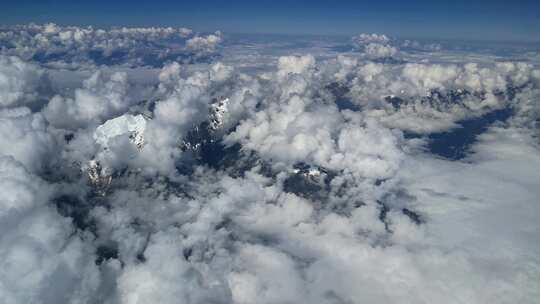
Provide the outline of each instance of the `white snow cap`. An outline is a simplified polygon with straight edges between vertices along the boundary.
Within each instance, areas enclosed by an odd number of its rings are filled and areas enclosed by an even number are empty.
[[[134,144],[138,146],[142,145],[143,141],[143,134],[146,127],[146,122],[145,118],[141,115],[134,115],[126,114],[107,121],[103,124],[97,127],[95,132],[93,136],[96,142],[103,147],[107,147],[109,139],[119,135],[129,133],[134,135],[133,140]]]

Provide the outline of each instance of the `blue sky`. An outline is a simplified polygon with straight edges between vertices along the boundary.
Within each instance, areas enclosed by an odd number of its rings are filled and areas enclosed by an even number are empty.
[[[220,30],[228,32],[306,34],[335,34],[350,35],[362,32],[375,32],[404,37],[453,38],[492,40],[527,40],[540,41],[540,1],[502,1],[498,0],[468,1],[362,1],[269,1],[265,0],[239,1],[149,1],[126,0],[115,1],[20,0],[3,2],[0,12],[0,19],[3,24],[55,22],[61,24],[108,26],[121,25],[135,26],[164,25],[190,27],[200,31],[209,31]]]

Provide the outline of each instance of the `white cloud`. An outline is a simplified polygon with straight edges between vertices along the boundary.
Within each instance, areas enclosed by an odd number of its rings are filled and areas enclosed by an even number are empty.
[[[192,30],[184,28],[161,27],[133,28],[122,27],[105,30],[92,27],[62,26],[50,23],[43,25],[24,25],[8,27],[0,33],[1,54],[18,56],[27,60],[34,60],[52,67],[71,64],[76,67],[90,65],[160,66],[170,60],[178,60],[197,61],[199,55],[204,56],[213,52],[222,39],[220,33],[204,36],[195,35]],[[183,46],[178,50],[178,44]]]
[[[4,303],[57,303],[61,302],[82,303],[88,302],[93,296],[100,282],[98,270],[93,261],[93,253],[71,226],[70,219],[62,217],[53,209],[47,205],[52,189],[44,182],[26,170],[23,165],[10,157],[0,157],[0,190],[3,194],[3,198],[0,202],[0,226],[3,230],[0,240],[0,290]]]
[[[130,85],[127,79],[127,74],[120,72],[115,73],[108,77],[97,71],[89,78],[84,81],[83,88],[75,90],[74,97],[54,96],[44,110],[44,115],[51,124],[59,128],[74,129],[93,124],[98,124],[110,118],[123,113],[131,106],[141,101],[130,95],[131,91]]]
[[[365,53],[369,56],[373,58],[380,58],[391,57],[397,54],[398,52],[397,48],[390,46],[373,43],[369,43],[369,44],[365,46]]]
[[[58,149],[52,135],[47,132],[47,125],[45,120],[41,114],[32,114],[28,108],[18,108],[0,111],[0,155],[12,156],[33,172],[41,171],[46,168],[47,163],[43,161],[51,158]]]
[[[49,82],[45,71],[33,64],[27,63],[16,57],[0,56],[0,107],[12,107],[28,105],[33,105],[38,106],[47,98],[50,93]]]
[[[391,46],[391,41],[386,35],[370,34],[361,34],[353,37],[352,40],[353,46],[357,49],[362,51],[369,59],[380,59],[392,57],[398,55],[399,49],[395,46]]]
[[[540,268],[537,225],[538,133],[540,73],[534,65],[516,62],[486,63],[402,63],[374,60],[397,55],[397,46],[385,35],[362,35],[356,38],[363,51],[335,58],[323,47],[314,55],[286,50],[283,57],[261,53],[263,69],[244,71],[239,64],[214,63],[187,66],[180,61],[167,63],[162,69],[104,67],[92,70],[80,89],[66,90],[59,81],[57,94],[42,108],[32,106],[45,95],[36,90],[36,79],[48,73],[44,68],[12,58],[6,60],[7,92],[24,92],[6,102],[0,114],[0,294],[6,303],[261,303],[399,303],[533,303],[539,297]],[[24,26],[2,32],[3,41],[15,36],[26,45],[54,43],[67,52],[61,60],[67,60],[94,41],[113,54],[128,47],[170,39],[190,40],[178,47],[202,55],[217,51],[221,34],[199,36],[187,30],[162,28],[98,30],[52,25]],[[424,148],[428,139],[408,139],[402,131],[425,133],[448,131],[464,119],[479,117],[494,110],[512,108],[513,114],[506,122],[494,124],[472,141],[464,161],[441,160]],[[104,189],[87,177],[88,164],[98,164],[107,178]],[[134,52],[127,57],[131,63],[140,62],[143,53]],[[146,73],[142,80],[133,81],[137,73]],[[84,76],[84,71],[62,74]],[[265,66],[274,61],[271,72]]]
[[[382,34],[378,34],[372,33],[374,34],[367,34],[363,33],[353,37],[352,40],[355,43],[361,44],[374,43],[381,43],[385,44],[390,42],[390,40],[386,35]]]
[[[280,57],[278,63],[278,74],[280,77],[284,77],[290,74],[303,74],[307,72],[315,66],[315,58],[309,54],[305,56],[288,56]]]
[[[220,32],[215,34],[211,34],[207,36],[203,37],[199,36],[194,37],[186,41],[186,45],[187,49],[192,51],[211,52],[215,51],[217,46],[222,40]]]
[[[145,251],[148,258],[144,264],[130,265],[124,270],[118,280],[118,284],[120,303],[127,304],[158,301],[160,303],[175,303],[182,302],[201,303],[225,300],[226,295],[212,292],[219,286],[208,285],[205,276],[192,267],[190,263],[183,257],[179,238],[174,236],[178,231],[171,230],[166,233],[158,233],[153,235]]]

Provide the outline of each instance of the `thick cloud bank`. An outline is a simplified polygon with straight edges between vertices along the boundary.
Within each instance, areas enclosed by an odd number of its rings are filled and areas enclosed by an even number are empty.
[[[151,28],[101,30],[51,25],[22,25],[1,32],[0,81],[0,303],[105,303],[109,304],[172,303],[535,303],[540,296],[539,193],[540,169],[540,71],[535,63],[515,60],[474,62],[431,62],[433,56],[452,56],[439,47],[397,42],[385,35],[363,34],[353,38],[354,50],[346,54],[331,56],[329,47],[280,56],[260,53],[261,67],[247,70],[230,55],[239,45],[222,45],[223,34],[198,35],[187,29]],[[73,89],[65,79],[75,75],[84,79]],[[149,64],[148,58],[158,55],[160,65]],[[227,47],[221,60],[216,55],[219,49]],[[146,65],[163,67],[150,71]]]

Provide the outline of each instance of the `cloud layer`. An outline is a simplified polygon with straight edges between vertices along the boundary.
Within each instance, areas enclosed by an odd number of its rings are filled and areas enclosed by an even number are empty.
[[[5,55],[15,55],[27,60],[32,60],[54,66],[72,68],[90,65],[155,66],[161,66],[166,62],[171,61],[192,62],[201,60],[206,61],[212,58],[215,54],[216,48],[221,41],[221,34],[200,35],[187,28],[156,27],[142,28],[128,28],[124,27],[105,30],[92,27],[60,26],[51,23],[43,25],[30,24],[4,28],[0,30],[0,45],[1,53]]]
[[[533,62],[449,62],[411,61],[421,48],[427,58],[446,52],[440,48],[398,43],[385,35],[363,34],[353,38],[354,50],[348,53],[267,55],[258,69],[249,69],[224,53],[222,62],[213,57],[221,48],[242,49],[246,44],[222,45],[223,35],[219,32],[203,36],[186,29],[158,28],[126,28],[105,30],[49,25],[22,25],[1,32],[0,81],[0,229],[0,297],[6,303],[343,303],[534,303],[540,295],[540,248],[537,199],[540,162],[539,122],[540,72]],[[434,141],[450,142],[462,157],[445,157],[432,149]],[[147,70],[148,54],[161,56],[159,70]],[[84,78],[76,88],[68,88],[63,79],[73,76]],[[469,128],[470,137],[455,139],[456,129]],[[93,54],[97,51],[109,60],[100,63]],[[187,53],[202,60],[184,60]]]

